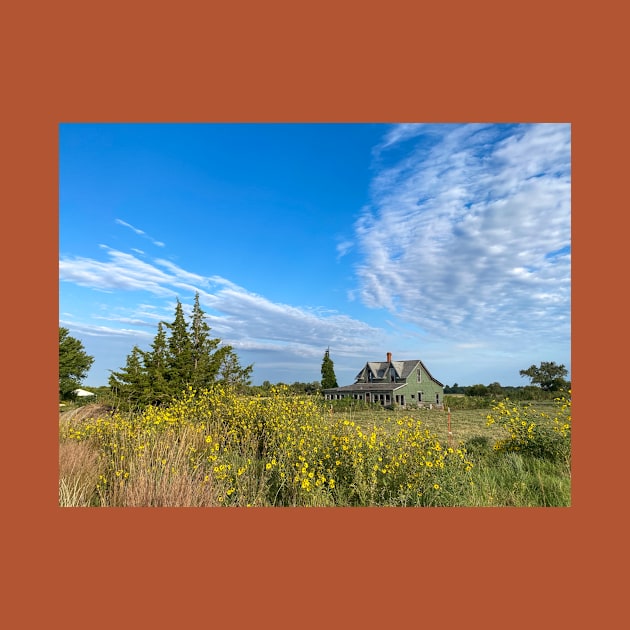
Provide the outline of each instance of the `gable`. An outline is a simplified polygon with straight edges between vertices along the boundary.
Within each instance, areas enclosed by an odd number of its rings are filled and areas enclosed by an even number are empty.
[[[389,372],[390,366],[394,368],[397,380],[399,379],[405,381],[416,372],[421,371],[421,380],[427,378],[433,381],[438,385],[443,387],[443,384],[436,380],[420,360],[403,360],[405,361],[377,362],[367,362],[362,370],[355,376],[355,382],[361,381],[370,382],[369,376],[371,373],[373,381],[390,381]]]

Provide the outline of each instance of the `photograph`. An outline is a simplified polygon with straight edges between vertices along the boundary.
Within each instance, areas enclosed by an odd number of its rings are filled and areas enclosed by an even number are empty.
[[[570,122],[145,123],[65,122],[58,125],[59,250],[59,507],[434,507],[571,507],[571,126]]]

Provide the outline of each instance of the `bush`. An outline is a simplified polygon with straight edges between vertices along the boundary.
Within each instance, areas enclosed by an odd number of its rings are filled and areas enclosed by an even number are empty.
[[[507,434],[505,438],[495,442],[494,450],[501,453],[513,452],[553,461],[569,460],[571,452],[571,399],[564,396],[554,398],[555,414],[537,411],[532,405],[518,405],[507,399],[495,405],[487,418],[488,427],[496,423],[502,427]]]

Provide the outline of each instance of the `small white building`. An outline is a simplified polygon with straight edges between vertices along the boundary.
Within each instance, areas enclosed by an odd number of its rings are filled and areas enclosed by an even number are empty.
[[[72,392],[75,396],[80,397],[92,397],[97,395],[92,392],[91,392],[81,389],[76,389]]]

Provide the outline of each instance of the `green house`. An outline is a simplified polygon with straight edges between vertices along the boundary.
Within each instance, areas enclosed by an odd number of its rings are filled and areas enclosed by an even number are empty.
[[[393,361],[391,353],[387,353],[387,360],[383,362],[368,362],[355,378],[355,383],[351,385],[323,390],[324,397],[328,400],[336,400],[346,398],[351,398],[369,403],[379,403],[384,406],[395,405],[401,406],[443,408],[444,385],[434,378],[421,360],[415,360]]]

